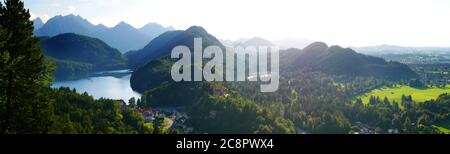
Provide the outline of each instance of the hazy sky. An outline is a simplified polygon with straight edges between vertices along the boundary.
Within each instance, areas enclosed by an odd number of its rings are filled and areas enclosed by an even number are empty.
[[[409,46],[450,46],[450,0],[25,0],[26,7],[30,8],[33,17],[39,16],[45,20],[53,16],[72,14],[80,15],[94,23],[102,23],[108,26],[113,26],[121,21],[129,23],[136,27],[140,27],[149,22],[156,22],[166,26],[172,25],[178,29],[185,29],[193,25],[201,25],[212,34],[222,39],[237,39],[243,37],[251,37],[258,36],[273,40],[286,37],[301,38],[323,41],[330,44],[336,44],[344,46],[364,46],[386,44]]]

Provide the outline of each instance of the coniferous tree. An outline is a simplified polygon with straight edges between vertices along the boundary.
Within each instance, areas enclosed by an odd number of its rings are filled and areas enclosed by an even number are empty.
[[[386,96],[383,101],[384,105],[387,107],[389,107],[391,104],[388,98]]]
[[[46,133],[51,123],[52,108],[51,108],[52,102],[46,91],[50,84],[52,79],[51,74],[53,66],[44,60],[43,54],[38,44],[38,38],[33,36],[33,24],[30,20],[30,15],[29,10],[25,9],[23,1],[17,0],[5,0],[0,6],[0,25],[5,30],[4,35],[8,37],[1,37],[4,41],[3,46],[0,51],[1,62],[0,79],[0,84],[1,88],[0,93],[0,133]]]
[[[133,97],[129,99],[128,104],[130,107],[135,108],[137,107],[135,106],[137,106],[135,97]]]

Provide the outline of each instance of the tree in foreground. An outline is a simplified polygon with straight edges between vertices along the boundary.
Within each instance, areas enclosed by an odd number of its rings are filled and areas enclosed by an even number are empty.
[[[0,33],[0,88],[0,133],[24,134],[37,133],[46,133],[51,123],[52,107],[51,109],[52,101],[45,89],[49,87],[52,79],[51,74],[53,66],[44,60],[44,56],[38,44],[38,38],[33,36],[33,24],[30,20],[30,15],[29,10],[25,9],[23,1],[17,0],[5,0],[0,5],[0,27],[2,27]]]

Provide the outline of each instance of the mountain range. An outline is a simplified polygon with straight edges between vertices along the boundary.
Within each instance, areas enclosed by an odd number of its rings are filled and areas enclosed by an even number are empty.
[[[363,76],[368,77],[372,77],[394,81],[406,80],[418,77],[417,73],[407,66],[407,65],[396,62],[388,62],[381,58],[366,55],[355,52],[352,48],[343,48],[339,46],[334,46],[328,47],[327,44],[320,42],[315,42],[302,50],[296,49],[291,49],[280,52],[280,69],[287,72],[316,71],[334,75],[343,75],[349,77]]]
[[[356,51],[364,54],[373,55],[396,54],[445,54],[450,55],[450,47],[406,47],[390,45],[379,45],[379,46],[359,47],[351,47]]]
[[[280,69],[281,73],[295,73],[307,71],[320,72],[335,75],[341,75],[351,77],[362,76],[379,78],[393,81],[406,80],[417,77],[417,74],[406,65],[396,62],[388,62],[381,58],[363,55],[349,48],[344,48],[337,46],[330,47],[326,44],[321,42],[315,42],[303,49],[296,49],[280,50]],[[133,63],[136,68],[131,78],[131,85],[134,90],[141,92],[155,88],[164,83],[170,83],[170,70],[171,66],[174,62],[170,57],[170,52],[175,46],[182,45],[187,46],[193,50],[193,41],[195,37],[202,37],[204,41],[204,47],[210,45],[223,46],[220,41],[210,34],[204,29],[198,26],[194,26],[184,31],[179,31],[167,32],[154,39],[151,43],[141,50],[127,53],[128,60]],[[249,43],[259,44],[264,43],[268,45],[269,42],[259,38],[245,41]]]
[[[228,39],[222,39],[220,40],[222,44],[229,47],[238,46],[243,46],[245,47],[251,45],[256,46],[260,45],[265,46],[276,46],[283,50],[289,49],[292,48],[302,49],[309,45],[315,41],[307,39],[290,38],[286,38],[274,40],[269,40],[259,37],[255,37],[253,38],[241,38],[237,40],[233,41]]]
[[[273,44],[277,45],[280,49],[285,50],[292,48],[302,49],[315,42],[317,42],[309,39],[290,38],[289,38],[281,38],[283,39],[272,40]]]
[[[121,22],[115,26],[111,28],[105,26],[101,24],[95,25],[80,16],[72,15],[68,15],[66,16],[56,16],[48,20],[45,24],[41,25],[42,20],[38,19],[34,20],[35,28],[34,34],[37,36],[47,36],[52,37],[60,34],[69,33],[74,33],[87,36],[98,38],[105,42],[110,46],[118,49],[123,53],[131,50],[135,50],[143,48],[147,44],[154,38],[161,34],[165,32],[174,30],[173,26],[165,28],[158,24],[154,23],[150,23],[139,29],[135,28],[132,26],[124,22]]]
[[[127,67],[135,70],[132,76],[131,85],[134,89],[140,92],[144,92],[150,87],[154,87],[159,85],[168,78],[170,65],[174,62],[170,58],[170,54],[173,48],[180,45],[189,47],[192,52],[194,49],[194,38],[202,38],[202,42],[203,48],[213,45],[224,48],[224,45],[215,37],[207,32],[204,28],[197,26],[193,26],[185,30],[171,31],[165,32],[153,39],[146,45],[142,49],[128,52],[124,55],[100,39],[93,37],[70,33],[60,34],[53,37],[41,37],[41,46],[44,51],[45,55],[56,61],[61,70],[73,73],[67,70],[101,70]],[[373,77],[396,81],[417,77],[417,74],[406,65],[395,62],[388,62],[380,58],[364,55],[356,52],[350,48],[344,48],[337,46],[328,47],[325,43],[317,42],[311,44],[303,49],[292,48],[287,50],[280,51],[280,59],[281,71],[286,72],[301,72],[306,70],[315,71],[336,75],[355,76],[364,76]],[[150,32],[157,29],[162,30],[157,24],[149,24],[138,30],[123,22],[112,28],[108,30],[114,33],[103,34],[104,37],[113,38],[117,36],[125,38],[130,34],[125,31],[142,35],[145,35],[139,31],[145,31]],[[101,25],[94,26],[87,21],[78,16],[72,16],[65,17],[58,17],[62,19],[52,19],[41,28],[38,32],[46,32],[46,26],[50,26],[57,22],[51,20],[67,20],[73,24],[74,30],[80,30],[89,31],[95,29],[103,29]],[[252,45],[261,46],[259,45],[269,46],[274,45],[271,41],[256,37],[234,44],[244,46]],[[71,28],[66,26],[64,30],[47,31],[47,32],[63,31]],[[81,30],[80,27],[86,27]],[[84,33],[80,31],[77,33]]]

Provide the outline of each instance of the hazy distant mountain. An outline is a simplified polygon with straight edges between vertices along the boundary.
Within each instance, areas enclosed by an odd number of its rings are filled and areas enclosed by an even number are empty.
[[[306,39],[288,38],[283,38],[285,39],[280,39],[272,41],[275,45],[279,46],[279,48],[283,50],[287,49],[292,48],[302,49],[306,47],[316,41]]]
[[[136,29],[132,26],[124,22],[120,22],[119,24],[112,28],[108,29],[105,31],[101,31],[95,34],[94,35],[94,36],[103,40],[108,44],[112,45],[111,46],[116,48],[123,52],[127,52],[127,51],[139,49],[143,47],[154,38],[141,32],[137,29]]]
[[[450,47],[446,48],[442,47],[405,47],[390,45],[381,45],[379,46],[359,47],[351,47],[358,52],[370,55],[374,55],[393,54],[450,54]]]
[[[80,16],[70,15],[65,16],[56,16],[52,18],[39,29],[36,30],[35,34],[38,36],[50,36],[50,37],[65,33],[74,33],[87,36],[99,38],[111,46],[118,49],[123,53],[131,50],[135,50],[139,49],[143,47],[155,37],[159,34],[167,31],[172,29],[170,27],[165,29],[154,29],[154,31],[150,28],[146,28],[144,27],[142,31],[133,27],[125,22],[122,22],[112,28],[109,28],[103,25],[95,25]]]
[[[68,33],[76,33],[82,35],[93,35],[96,30],[104,31],[107,29],[104,27],[100,27],[102,26],[97,27],[85,19],[79,16],[72,15],[68,15],[66,16],[56,16],[48,20],[41,28],[36,31],[36,35],[41,36],[47,36],[51,37],[55,36],[59,34]]]
[[[222,44],[226,46],[235,46],[239,45],[245,47],[250,45],[257,46],[276,46],[280,48],[282,50],[284,50],[292,48],[302,49],[314,42],[313,40],[304,39],[288,38],[280,39],[271,41],[263,38],[257,37],[249,39],[247,38],[241,38],[235,41],[227,40],[221,40]]]
[[[234,43],[243,42],[245,42],[251,39],[249,38],[240,38],[236,40],[235,39]]]
[[[229,47],[233,47],[234,45],[234,41],[227,39],[219,39],[220,42],[225,46]]]
[[[267,40],[259,37],[255,37],[253,38],[244,40],[242,39],[238,41],[237,40],[234,44],[234,46],[240,46],[244,47],[253,46],[257,47],[260,46],[267,46],[269,47],[274,45],[273,43],[268,40]]]
[[[159,24],[155,23],[149,23],[147,24],[138,30],[140,31],[146,35],[148,35],[150,37],[154,38],[158,36],[167,31],[173,31],[175,30],[172,26],[168,27],[164,27]]]
[[[202,37],[204,47],[212,45],[215,45],[220,47],[224,47],[217,38],[209,34],[206,30],[201,27],[193,26],[188,29],[184,31],[170,31],[162,34],[156,38],[151,41],[147,46],[140,50],[126,53],[127,58],[128,57],[130,64],[134,66],[138,66],[146,63],[152,60],[170,55],[173,48],[180,45],[184,45],[189,47],[193,51],[194,38]]]
[[[34,30],[36,30],[42,27],[44,24],[42,20],[43,19],[37,18],[33,20],[33,21]]]
[[[263,38],[257,37],[255,37],[250,39],[246,38],[241,38],[235,41],[230,40],[228,39],[224,40],[220,40],[220,41],[224,46],[233,47],[240,46],[244,47],[253,46],[266,46],[270,47],[276,45],[274,44],[270,41]]]
[[[373,57],[360,54],[349,48],[342,48],[338,46],[333,46],[329,47],[324,43],[317,42],[308,46],[302,50],[296,49],[290,49],[285,51],[281,51],[280,60],[281,70],[286,72],[313,71],[317,71],[330,74],[347,76],[351,77],[360,76],[367,76],[396,81],[406,79],[417,77],[417,74],[406,65],[396,62],[388,62],[381,58]]]

